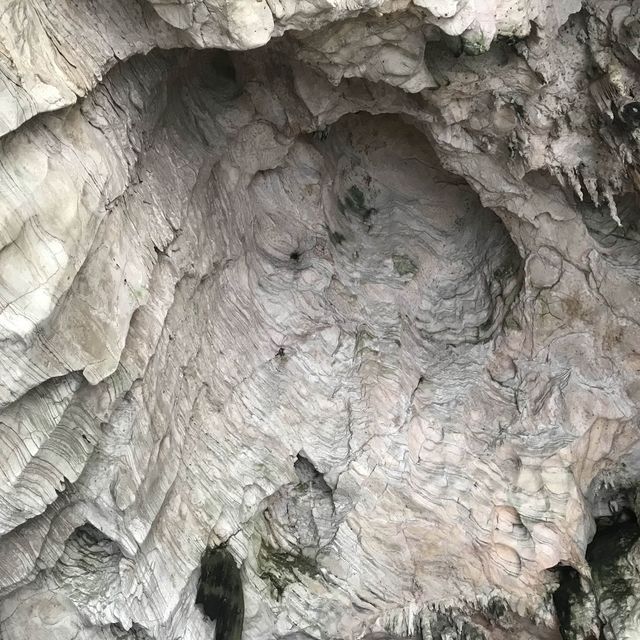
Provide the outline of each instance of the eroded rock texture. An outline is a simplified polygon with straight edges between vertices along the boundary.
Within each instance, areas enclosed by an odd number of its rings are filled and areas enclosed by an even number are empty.
[[[543,0],[357,0],[350,2],[8,0],[0,13],[0,616],[2,640],[221,639],[223,615],[206,608],[208,554],[225,553],[225,574],[242,583],[243,639],[415,639],[458,640],[637,638],[640,621],[639,541],[640,271],[638,242],[640,2]]]

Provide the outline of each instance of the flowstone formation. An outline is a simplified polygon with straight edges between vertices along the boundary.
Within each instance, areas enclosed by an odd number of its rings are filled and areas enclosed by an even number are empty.
[[[312,1],[9,0],[0,15],[0,636],[4,640],[353,640],[600,640],[637,638],[640,625],[640,354],[640,248],[638,230],[640,175],[640,2],[605,0],[396,0]]]

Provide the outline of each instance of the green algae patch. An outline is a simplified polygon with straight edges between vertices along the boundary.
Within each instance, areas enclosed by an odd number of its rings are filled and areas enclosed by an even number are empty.
[[[416,264],[409,256],[400,254],[394,254],[392,258],[394,269],[399,276],[412,276],[416,274],[418,270],[418,266]]]
[[[313,579],[320,575],[319,566],[315,560],[301,554],[292,554],[273,548],[263,542],[258,555],[259,576],[271,585],[277,598],[281,598],[287,586],[299,582],[302,575]]]

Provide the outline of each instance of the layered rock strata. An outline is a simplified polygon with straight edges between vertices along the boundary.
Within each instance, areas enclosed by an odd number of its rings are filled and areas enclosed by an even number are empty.
[[[244,601],[243,638],[450,638],[633,638],[637,628],[636,489],[640,472],[639,403],[638,130],[634,108],[640,95],[640,3],[441,0],[332,3],[64,1],[12,0],[0,16],[0,451],[0,638],[211,639],[220,625],[196,603],[204,549],[223,547],[238,566]]]

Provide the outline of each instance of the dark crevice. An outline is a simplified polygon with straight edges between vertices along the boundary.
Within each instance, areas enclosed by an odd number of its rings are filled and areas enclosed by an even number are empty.
[[[612,499],[608,500],[608,512],[595,518],[596,532],[586,551],[586,559],[591,569],[591,579],[581,574],[572,566],[559,566],[554,568],[559,585],[552,597],[558,619],[561,636],[565,640],[605,640],[616,635],[606,631],[609,626],[610,604],[604,605],[613,602],[624,613],[627,601],[635,601],[638,594],[625,569],[629,552],[640,537],[640,526],[632,509],[634,489],[615,490]],[[626,629],[627,622],[619,619],[616,624]]]
[[[563,639],[576,638],[574,620],[575,608],[585,597],[583,586],[579,572],[571,566],[558,565],[554,570],[557,574],[559,585],[553,596],[553,601],[559,623],[560,632]]]
[[[184,87],[205,89],[215,93],[219,98],[234,99],[242,91],[242,87],[238,81],[232,54],[228,51],[212,49],[200,51],[196,50],[175,50],[164,54],[170,66],[167,76],[167,82],[169,86],[176,88]]]
[[[603,558],[615,560],[628,552],[640,535],[640,528],[635,514],[631,508],[623,506],[619,511],[597,519],[596,524],[597,528],[596,533],[586,552],[586,559],[592,567],[598,567]]]
[[[624,507],[610,516],[600,518],[596,521],[597,529],[596,533],[586,552],[586,558],[591,568],[595,591],[599,594],[601,600],[608,599],[615,599],[622,607],[625,600],[629,598],[635,599],[634,587],[629,581],[627,573],[621,569],[620,564],[624,564],[631,549],[640,536],[640,528],[635,514],[631,509]]]
[[[153,640],[151,635],[141,626],[135,623],[127,630],[121,623],[113,623],[109,625],[109,631],[114,638],[125,640]]]
[[[208,618],[216,623],[215,640],[241,640],[244,617],[244,600],[242,582],[240,571],[231,553],[224,547],[207,547],[202,557],[201,564],[201,573],[195,603],[201,605],[204,613]]]
[[[299,452],[294,463],[294,469],[301,483],[312,483],[321,487],[330,493],[331,491],[324,479],[324,476],[318,471],[313,463],[307,458]]]

